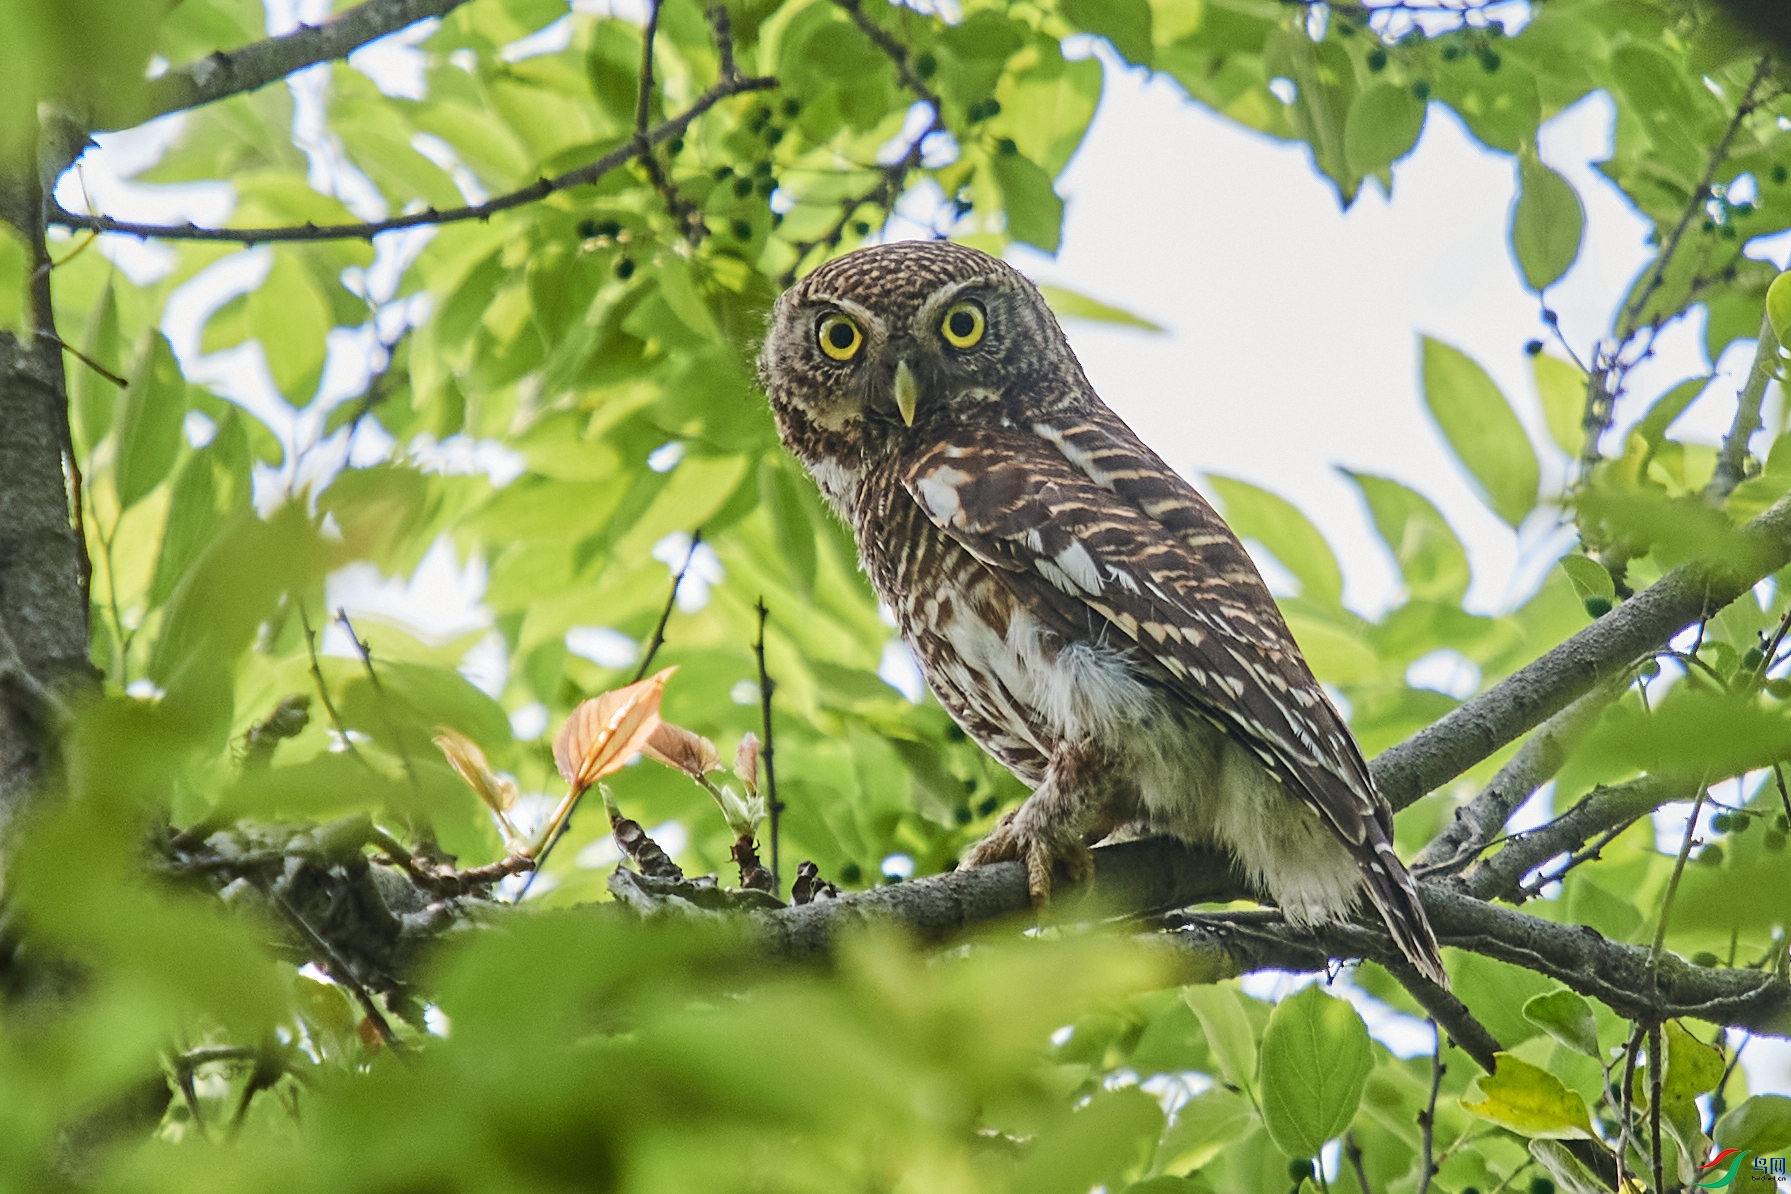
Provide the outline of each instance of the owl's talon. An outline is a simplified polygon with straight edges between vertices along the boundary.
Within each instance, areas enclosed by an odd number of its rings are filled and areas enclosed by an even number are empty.
[[[1029,894],[1034,908],[1041,908],[1049,902],[1060,865],[1070,885],[1085,883],[1094,878],[1094,861],[1091,853],[1079,836],[1049,830],[1039,831],[1019,822],[1015,814],[1009,813],[989,836],[972,849],[958,868],[964,870],[1006,861],[1020,861],[1026,866]]]

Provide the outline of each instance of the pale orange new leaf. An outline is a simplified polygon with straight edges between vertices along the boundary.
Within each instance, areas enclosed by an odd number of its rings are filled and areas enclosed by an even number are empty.
[[[456,772],[500,818],[507,814],[517,798],[516,784],[498,776],[490,766],[480,747],[469,738],[448,726],[438,726],[438,733],[433,740]]]
[[[699,782],[710,772],[720,769],[719,755],[715,746],[709,739],[677,725],[661,721],[646,742],[642,753],[664,765],[683,772]]]
[[[554,740],[554,756],[559,772],[576,796],[603,777],[620,769],[631,756],[640,751],[659,724],[659,708],[665,684],[675,669],[670,667],[644,680],[588,699],[576,707]]]

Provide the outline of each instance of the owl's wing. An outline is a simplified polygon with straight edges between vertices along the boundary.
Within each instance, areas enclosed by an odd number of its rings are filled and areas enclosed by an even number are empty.
[[[1074,634],[1105,634],[1109,642],[1133,646],[1157,664],[1175,692],[1253,751],[1302,798],[1315,807],[1354,852],[1372,854],[1390,836],[1391,824],[1352,737],[1310,672],[1259,575],[1236,537],[1204,499],[1142,444],[1122,421],[1105,410],[1041,420],[1028,427],[968,428],[908,461],[902,483],[928,518],[984,563],[1004,571],[1011,587],[1045,619]]]

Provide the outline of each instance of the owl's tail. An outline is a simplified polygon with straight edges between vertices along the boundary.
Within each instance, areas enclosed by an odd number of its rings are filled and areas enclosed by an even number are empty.
[[[1368,843],[1373,855],[1362,858],[1361,867],[1367,892],[1402,954],[1426,978],[1446,990],[1451,986],[1440,955],[1438,942],[1421,903],[1411,874],[1397,856],[1389,838],[1371,828]]]

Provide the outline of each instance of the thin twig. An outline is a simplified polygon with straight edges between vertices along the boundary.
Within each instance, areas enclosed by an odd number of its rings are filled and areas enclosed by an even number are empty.
[[[193,224],[159,225],[77,214],[53,203],[47,221],[60,226],[131,235],[143,239],[196,240],[254,245],[289,241],[368,240],[390,231],[476,220],[482,222],[501,212],[535,203],[551,195],[594,182],[638,157],[639,149],[634,138],[588,164],[479,203],[444,209],[429,208],[377,221],[323,225],[308,222],[302,225],[249,228],[205,228]],[[654,147],[683,133],[694,121],[722,100],[738,94],[775,88],[775,78],[731,76],[721,79],[680,114],[650,129],[645,138]]]
[[[1363,1152],[1353,1132],[1345,1132],[1342,1142],[1343,1155],[1349,1163],[1360,1194],[1374,1194],[1365,1171]]]
[[[1431,1020],[1434,1038],[1431,1083],[1426,1107],[1417,1117],[1421,1132],[1422,1169],[1417,1194],[1428,1194],[1433,1176],[1437,1171],[1434,1155],[1434,1139],[1435,1115],[1442,1079],[1446,1069],[1442,1061],[1443,1033],[1436,1021]]]
[[[1694,842],[1698,819],[1708,792],[1709,780],[1708,775],[1700,783],[1687,822],[1685,831],[1662,904],[1650,950],[1650,963],[1657,962],[1663,948],[1671,913],[1690,849]]]
[[[302,629],[305,637],[311,672],[321,701],[332,727],[346,750],[371,770],[375,770],[372,765],[359,751],[332,698],[322,673],[316,643],[316,633],[310,622],[304,604],[300,601],[297,606]]]
[[[680,589],[702,541],[702,532],[700,527],[693,530],[684,561],[674,576],[664,604],[646,648],[630,682],[636,683],[644,679],[658,652],[665,643],[665,631]]]
[[[1761,408],[1768,385],[1778,375],[1780,364],[1779,341],[1770,316],[1763,315],[1750,371],[1738,398],[1737,408],[1731,425],[1723,439],[1714,473],[1705,490],[1706,499],[1720,504],[1746,477],[1750,440],[1762,427]]]
[[[1618,1179],[1617,1189],[1625,1189],[1624,1177],[1629,1149],[1634,1145],[1634,1080],[1638,1054],[1645,1035],[1645,1027],[1638,1022],[1624,1048],[1624,1070],[1620,1094],[1621,1100],[1619,1111],[1619,1137],[1616,1148],[1616,1155]]]
[[[353,966],[326,937],[315,929],[284,896],[272,892],[274,902],[311,945],[330,966],[331,976],[348,988],[362,1008],[366,1018],[382,1041],[395,1055],[403,1056],[407,1048],[395,1033],[371,994],[355,973]]]
[[[1661,1142],[1661,1101],[1663,1072],[1665,1061],[1662,1049],[1662,1033],[1659,1023],[1651,1023],[1648,1028],[1650,1100],[1649,1113],[1651,1133],[1650,1159],[1653,1187],[1656,1192],[1664,1192],[1666,1188],[1663,1179],[1663,1160]]]
[[[389,695],[374,666],[369,643],[359,636],[345,609],[339,607],[334,618],[348,635],[368,677],[393,746],[407,775],[414,794],[421,800],[422,785],[400,727],[391,712]],[[413,832],[428,833],[425,827],[413,826]]]
[[[654,92],[654,75],[653,60],[661,7],[659,0],[649,0],[642,40],[642,52],[635,120],[635,146],[637,158],[671,215],[681,226],[688,241],[695,246],[708,232],[698,209],[683,199],[657,156],[649,135],[650,110]]]
[[[127,379],[102,365],[86,353],[58,337],[47,333],[40,333],[40,338],[70,355],[108,382],[121,389],[128,389],[129,383]]]
[[[756,604],[757,626],[754,648],[760,693],[761,733],[760,758],[764,767],[774,891],[781,891],[780,848],[780,817],[785,807],[778,796],[775,777],[772,705],[775,682],[768,674],[765,658],[765,633],[768,616],[768,609],[761,594]]]

